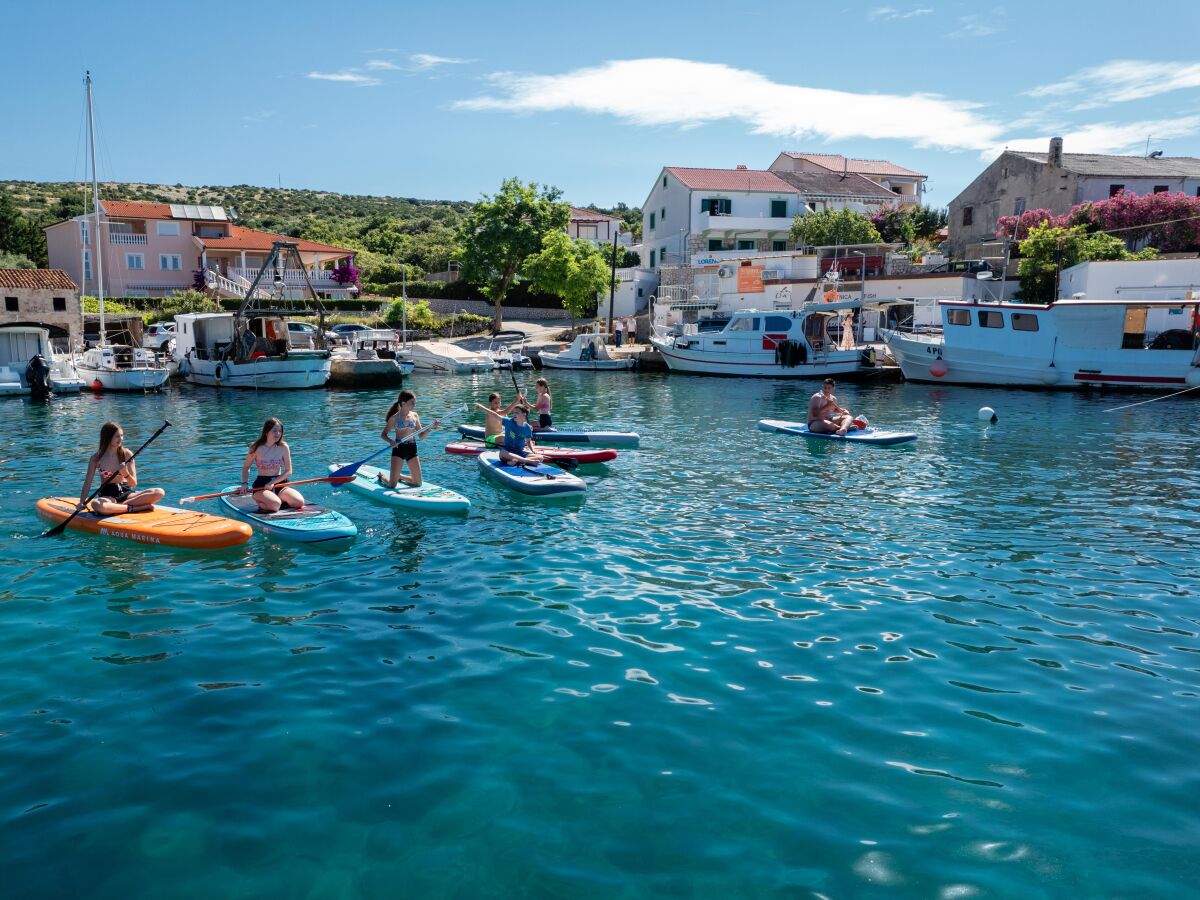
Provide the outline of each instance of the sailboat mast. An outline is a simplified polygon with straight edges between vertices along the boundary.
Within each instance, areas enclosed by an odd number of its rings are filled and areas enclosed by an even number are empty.
[[[87,120],[92,176],[93,211],[95,224],[93,232],[97,281],[97,291],[100,321],[99,346],[106,345],[106,334],[103,277],[103,247],[100,228],[101,222],[101,210],[99,201],[93,116],[92,79],[88,70],[85,80],[87,97]]]

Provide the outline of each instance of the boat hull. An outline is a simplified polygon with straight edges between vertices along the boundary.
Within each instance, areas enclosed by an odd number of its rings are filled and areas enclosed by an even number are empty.
[[[864,373],[874,368],[863,365],[861,351],[838,351],[827,358],[815,358],[808,362],[786,367],[774,362],[773,353],[722,353],[676,347],[673,342],[651,337],[651,343],[660,352],[670,371],[690,374],[797,379],[811,379],[839,375],[844,376]]]
[[[169,379],[171,373],[165,368],[103,369],[77,364],[76,371],[86,387],[94,387],[98,383],[103,390],[112,391],[137,392],[156,391],[163,387]]]
[[[570,369],[596,371],[622,371],[632,369],[636,365],[636,361],[633,357],[607,359],[585,360],[570,358],[557,353],[543,351],[539,353],[539,358],[544,368]]]
[[[265,358],[241,363],[197,359],[191,355],[180,362],[180,370],[189,382],[207,386],[250,389],[301,389],[322,387],[328,382],[331,372],[331,360],[327,357],[300,357],[294,354],[286,358]]]

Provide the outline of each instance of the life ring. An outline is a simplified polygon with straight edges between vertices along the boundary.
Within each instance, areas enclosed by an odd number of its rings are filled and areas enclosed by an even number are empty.
[[[831,289],[823,295],[824,302],[832,303],[833,302],[837,302],[839,298],[838,293],[836,290]]]

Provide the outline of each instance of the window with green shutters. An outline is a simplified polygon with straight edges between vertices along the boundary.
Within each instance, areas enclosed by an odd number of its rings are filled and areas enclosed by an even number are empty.
[[[772,241],[772,250],[776,252],[785,251],[787,250],[787,241]]]

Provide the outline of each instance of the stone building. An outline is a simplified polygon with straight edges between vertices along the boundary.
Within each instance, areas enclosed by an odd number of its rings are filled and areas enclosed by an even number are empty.
[[[1200,159],[1192,157],[1128,156],[1064,153],[1062,137],[1050,139],[1048,152],[1005,151],[949,203],[949,239],[944,248],[954,257],[979,256],[979,244],[994,240],[997,218],[1009,215],[1019,215],[1027,210],[1045,208],[1061,216],[1077,204],[1104,200],[1124,190],[1138,194],[1183,192],[1190,196],[1200,196]]]
[[[0,294],[3,298],[3,307],[0,311],[0,326],[23,325],[35,325],[48,328],[51,338],[68,338],[72,346],[82,340],[82,326],[79,290],[73,280],[62,269],[18,269],[0,268]]]

